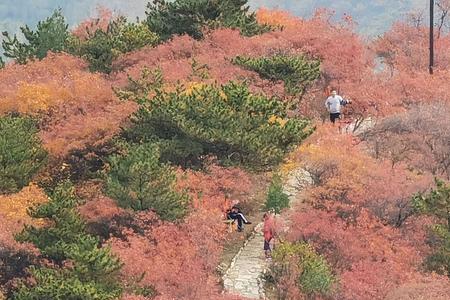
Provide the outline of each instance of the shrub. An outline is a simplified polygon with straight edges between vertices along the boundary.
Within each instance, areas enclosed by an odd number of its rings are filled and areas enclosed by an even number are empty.
[[[87,39],[72,37],[69,48],[71,52],[86,59],[90,64],[90,70],[94,72],[97,71],[108,73],[112,72],[112,63],[120,54],[132,51],[148,45],[156,45],[159,40],[158,36],[149,30],[145,24],[128,22],[123,16],[111,21],[105,30],[98,28],[93,32],[89,32],[89,28],[87,28]]]
[[[132,118],[133,126],[124,133],[127,139],[135,142],[143,140],[160,143],[162,159],[186,166],[197,163],[202,156],[211,154],[216,156],[225,164],[242,164],[254,168],[267,168],[279,163],[286,152],[310,134],[309,121],[298,118],[291,118],[287,116],[287,104],[276,98],[268,98],[262,95],[252,95],[246,85],[233,83],[222,86],[197,84],[186,89],[180,88],[173,92],[158,91],[153,99],[145,101],[141,100],[142,104],[140,109]]]
[[[160,156],[157,148],[151,144],[145,144],[137,146],[131,147],[126,156],[121,156],[115,155],[110,158],[111,169],[108,175],[106,189],[107,193],[118,202],[121,207],[127,208],[131,208],[138,211],[152,209],[163,219],[172,221],[184,217],[187,211],[188,198],[186,194],[178,192],[175,188],[176,180],[176,176],[174,170],[168,166],[160,163]]]
[[[436,225],[432,227],[432,232],[434,236],[434,242],[432,245],[434,249],[433,253],[427,257],[425,263],[427,267],[430,271],[434,271],[440,274],[444,274],[450,276],[450,230],[444,226],[440,225]]]
[[[146,13],[147,17],[146,21],[150,29],[155,32],[164,40],[170,39],[173,35],[181,35],[186,34],[196,39],[201,39],[203,36],[202,29],[205,27],[215,28],[216,27],[225,27],[229,28],[240,29],[242,34],[249,36],[261,33],[272,29],[269,26],[257,24],[255,13],[249,13],[249,8],[247,5],[248,0],[226,0],[220,1],[198,0],[176,0],[172,2],[161,0],[156,0],[148,4]]]
[[[34,122],[30,119],[26,118],[9,116],[0,117],[0,193],[7,193],[16,192],[28,184],[35,173],[44,165],[46,157],[46,153],[41,147],[41,143],[37,135],[37,129]]]
[[[279,175],[275,175],[272,179],[272,181],[269,188],[265,205],[265,210],[273,210],[277,215],[284,209],[289,207],[289,198],[287,194],[283,192],[283,187],[281,178]]]
[[[15,59],[18,63],[22,64],[26,63],[29,59],[42,59],[46,56],[48,51],[59,52],[66,50],[66,45],[70,35],[66,21],[60,10],[56,10],[52,15],[43,21],[40,21],[37,25],[36,31],[33,31],[27,26],[20,28],[25,38],[26,42],[20,42],[20,41],[15,34],[12,38],[7,32],[3,32],[4,39],[2,43],[4,50],[4,56]]]
[[[59,53],[61,54],[50,54],[42,60],[30,62],[25,65],[10,64],[0,72],[0,115],[12,112],[33,116],[40,119],[39,133],[46,150],[53,156],[61,157],[67,155],[71,150],[78,149],[82,150],[86,147],[98,147],[103,145],[119,132],[121,123],[136,110],[136,104],[122,102],[115,98],[109,82],[100,74],[92,74],[86,70],[87,64],[80,59],[71,55]]]
[[[107,33],[100,30],[96,30],[87,41],[80,41],[75,38],[71,40],[70,52],[87,60],[89,64],[89,70],[92,72],[97,72],[110,73],[112,69],[111,66],[114,60],[118,55],[118,53],[114,51],[114,46],[112,40]]]
[[[30,214],[33,218],[46,219],[50,225],[42,227],[27,226],[17,237],[19,241],[32,243],[40,250],[41,254],[51,262],[54,267],[42,266],[31,267],[30,272],[34,280],[32,285],[23,284],[15,294],[13,299],[53,299],[57,300],[68,299],[117,299],[121,293],[121,289],[117,282],[117,272],[121,266],[119,260],[111,254],[109,248],[99,248],[99,239],[86,233],[86,227],[77,210],[78,199],[74,195],[74,189],[69,182],[65,182],[57,187],[49,196],[49,202],[30,209]]]
[[[279,54],[269,57],[261,57],[257,58],[242,56],[236,57],[233,61],[234,63],[252,71],[256,72],[263,78],[274,81],[283,81],[287,92],[291,94],[304,94],[307,87],[320,77],[320,61],[316,60],[309,60],[303,56],[292,56]]]
[[[417,212],[435,216],[435,217],[442,222],[433,226],[432,231],[436,239],[436,243],[433,245],[435,249],[434,253],[426,259],[426,263],[429,269],[436,272],[449,275],[450,273],[450,194],[450,185],[440,180],[436,180],[436,186],[437,188],[426,195],[419,193],[413,197],[413,206]]]
[[[334,284],[336,283],[336,279],[325,259],[316,253],[312,247],[306,243],[283,243],[276,248],[273,253],[274,262],[272,268],[272,273],[275,274],[275,280],[281,280],[283,276],[286,276],[288,272],[296,272],[296,282],[302,292],[308,295],[326,295],[330,293]],[[294,266],[290,266],[290,264],[294,264]]]

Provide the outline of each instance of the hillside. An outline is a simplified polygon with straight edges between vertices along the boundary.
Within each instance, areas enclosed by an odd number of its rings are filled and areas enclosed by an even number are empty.
[[[98,15],[70,26],[63,12],[56,9],[34,26],[24,27],[25,39],[17,40],[12,33],[4,33],[3,52],[10,59],[0,70],[0,299],[23,299],[224,300],[256,298],[263,293],[271,299],[449,299],[450,183],[450,70],[450,36],[444,30],[436,42],[436,73],[430,76],[425,58],[428,44],[427,27],[398,22],[378,39],[369,42],[356,32],[351,18],[335,20],[328,10],[320,10],[311,18],[299,18],[284,10],[259,9],[253,13],[248,1],[179,0],[169,3],[157,1],[147,7],[146,18],[136,21],[100,8]],[[324,102],[333,90],[348,100],[333,125]],[[252,273],[223,276],[233,257],[239,257],[238,266],[247,266]],[[270,233],[276,246],[271,253],[263,252],[263,239]],[[235,226],[245,219],[231,207],[236,206],[252,222],[236,230]],[[249,293],[238,287],[247,277]],[[238,250],[243,245],[250,245],[251,252]],[[381,61],[384,68],[375,70],[375,61]],[[254,227],[265,232],[250,233]]]
[[[310,17],[317,8],[327,8],[335,11],[338,18],[344,14],[351,15],[358,24],[357,30],[365,35],[371,36],[375,36],[389,29],[389,27],[395,21],[404,18],[409,11],[422,10],[427,11],[427,4],[422,1],[413,0],[391,1],[357,1],[339,0],[335,1],[323,0],[318,1],[306,0],[299,1],[287,0],[282,1],[268,0],[252,0],[248,2],[253,9],[257,9],[261,7],[276,8],[288,11],[292,14],[301,17]],[[33,25],[48,15],[57,7],[61,7],[70,25],[74,25],[78,23],[82,20],[90,16],[97,6],[100,5],[123,13],[131,18],[140,17],[145,17],[143,8],[147,1],[145,0],[135,0],[126,2],[114,0],[102,0],[90,1],[86,0],[78,1],[44,0],[25,0],[13,1],[7,0],[0,3],[0,31],[16,31],[19,26],[25,24]],[[23,9],[23,7],[29,7],[31,4],[35,9],[31,10]]]

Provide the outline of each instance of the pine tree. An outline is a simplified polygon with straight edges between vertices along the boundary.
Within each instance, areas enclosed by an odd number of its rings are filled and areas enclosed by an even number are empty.
[[[110,249],[106,247],[99,247],[99,239],[85,232],[87,227],[77,211],[78,200],[74,195],[74,187],[68,182],[64,182],[56,187],[53,192],[49,194],[49,201],[37,207],[30,209],[30,216],[34,218],[45,219],[49,225],[42,227],[26,226],[22,232],[16,237],[18,241],[32,243],[37,247],[44,258],[53,263],[54,267],[42,266],[31,267],[30,272],[35,281],[34,285],[27,285],[23,284],[15,294],[14,299],[26,300],[35,299],[45,299],[64,300],[68,299],[99,300],[115,299],[121,295],[121,289],[117,280],[117,272],[121,266],[119,260],[111,254]]]
[[[152,209],[163,219],[173,221],[182,218],[187,212],[188,198],[186,194],[178,192],[175,188],[176,180],[176,176],[174,170],[168,166],[160,162],[158,149],[153,144],[144,144],[132,147],[126,156],[112,156],[110,160],[111,168],[108,176],[106,188],[107,192],[112,198],[116,199],[119,205],[126,208],[131,208],[138,211]]]
[[[233,61],[234,63],[252,71],[256,72],[263,78],[274,81],[283,81],[287,92],[291,94],[304,94],[307,87],[320,77],[320,61],[316,60],[310,60],[303,56],[292,56],[279,54],[269,57],[261,57],[257,58],[241,56],[236,57]]]
[[[15,59],[18,63],[22,64],[26,63],[28,59],[42,59],[46,56],[48,51],[56,52],[60,52],[65,50],[70,35],[67,24],[61,10],[56,10],[50,17],[38,23],[36,31],[31,30],[27,25],[20,28],[25,38],[25,42],[20,42],[16,35],[12,36],[7,32],[3,32],[4,39],[2,43],[4,54],[7,57]]]
[[[419,193],[413,197],[413,205],[417,212],[434,216],[441,222],[432,226],[432,232],[435,238],[434,251],[426,260],[426,264],[430,270],[443,274],[450,275],[450,184],[447,184],[443,181],[436,179],[436,188],[426,195]]]
[[[195,86],[173,92],[158,91],[151,101],[138,100],[142,104],[141,109],[132,117],[133,126],[124,133],[125,138],[132,142],[144,141],[158,143],[161,150],[161,159],[185,166],[195,165],[200,162],[202,156],[214,155],[224,164],[241,164],[256,169],[262,169],[269,168],[277,164],[291,147],[299,143],[311,133],[308,120],[287,117],[287,103],[275,98],[269,98],[263,95],[255,95],[251,93],[246,85],[232,82],[223,86],[199,84]]]
[[[0,118],[0,194],[15,192],[28,184],[33,176],[45,163],[47,155],[46,151],[41,146],[41,142],[37,135],[38,130],[34,121],[28,118],[9,116],[4,116]]]
[[[159,0],[153,0],[153,3],[148,3],[146,14],[149,28],[160,36],[162,40],[166,40],[170,38],[174,35],[180,35],[187,34],[196,39],[201,39],[203,36],[202,30],[206,27],[212,28],[223,27],[238,29],[245,35],[255,35],[272,29],[268,26],[260,25],[256,22],[256,17],[254,13],[249,13],[248,0],[177,0],[173,1]]]
[[[281,213],[282,210],[289,207],[289,197],[283,190],[282,181],[280,176],[276,174],[273,178],[269,188],[265,205],[265,210],[273,210],[277,214]]]
[[[90,70],[93,72],[101,71],[99,72],[110,73],[112,69],[113,62],[120,54],[132,51],[148,45],[155,46],[159,41],[158,36],[149,30],[145,23],[136,23],[128,22],[125,17],[120,17],[109,22],[107,30],[98,29],[92,32],[87,28],[87,32],[88,36],[86,40],[82,40],[72,35],[68,43],[68,51],[73,54],[82,57],[88,61],[90,65]]]

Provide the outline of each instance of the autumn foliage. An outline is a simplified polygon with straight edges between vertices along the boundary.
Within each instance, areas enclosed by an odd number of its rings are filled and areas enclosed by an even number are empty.
[[[52,155],[61,156],[74,149],[82,149],[87,145],[99,145],[110,139],[119,129],[120,124],[133,110],[133,103],[121,103],[115,98],[110,85],[101,75],[89,73],[86,68],[86,64],[80,59],[64,54],[53,54],[42,60],[23,65],[10,64],[0,72],[0,112],[4,114],[10,112],[14,112],[41,117],[41,128],[40,135],[45,146]]]
[[[429,250],[426,241],[426,228],[427,220],[415,217],[411,199],[415,193],[427,190],[433,181],[431,176],[414,172],[400,164],[394,167],[387,162],[376,160],[365,153],[366,146],[357,139],[349,135],[335,134],[335,128],[324,127],[319,129],[297,152],[300,163],[311,175],[313,184],[306,191],[310,208],[297,211],[292,218],[293,225],[287,239],[295,241],[302,240],[310,243],[331,262],[338,275],[340,286],[339,294],[346,299],[383,299],[387,291],[395,289],[400,284],[410,282],[419,282],[425,279],[420,272],[421,263]]]
[[[329,10],[319,8],[311,18],[299,18],[279,10],[260,9],[256,14],[245,15],[246,1],[207,1],[215,11],[195,6],[196,1],[178,0],[167,6],[158,0],[148,7],[148,20],[134,23],[101,9],[97,18],[89,19],[69,32],[61,15],[56,15],[64,32],[64,47],[39,48],[39,55],[22,52],[22,58],[0,69],[0,118],[31,118],[37,123],[28,132],[34,132],[32,146],[14,144],[17,153],[39,153],[39,167],[26,162],[27,171],[14,159],[4,159],[11,151],[0,154],[0,170],[15,170],[26,178],[0,196],[0,293],[25,299],[43,287],[49,296],[61,285],[77,288],[82,281],[83,291],[89,294],[93,285],[108,298],[135,300],[201,299],[228,300],[240,298],[224,294],[217,270],[227,235],[223,212],[236,203],[247,213],[256,213],[264,204],[260,194],[268,192],[265,209],[274,209],[290,220],[279,227],[280,239],[285,242],[274,259],[280,268],[275,286],[288,299],[318,298],[343,299],[448,299],[448,230],[445,209],[434,210],[435,199],[442,200],[450,174],[449,146],[450,36],[443,30],[436,40],[436,65],[433,76],[429,76],[425,58],[428,50],[427,29],[421,23],[399,22],[377,39],[368,42],[355,32],[356,25],[348,15],[340,20]],[[302,168],[311,175],[312,182],[300,179],[298,201],[290,203],[277,176],[268,191],[265,185],[288,153],[289,157],[281,171]],[[323,103],[331,88],[354,101],[344,109],[344,122],[357,121],[356,126],[338,128],[320,123],[328,117]],[[67,186],[49,198],[44,191],[68,176],[75,179],[77,198]],[[99,265],[109,266],[111,272],[100,267],[94,275],[86,260],[90,254]],[[45,169],[39,148],[40,142],[49,155]],[[26,225],[22,240],[34,243],[18,243],[14,237]],[[183,10],[172,19],[164,13],[179,9]],[[190,24],[173,23],[182,16]],[[434,176],[440,184],[436,193]],[[74,294],[66,289],[66,298]],[[105,288],[112,281],[114,289]]]
[[[155,213],[147,211],[135,214],[118,209],[113,201],[103,198],[92,199],[81,208],[82,213],[97,230],[100,224],[109,224],[109,232],[105,237],[105,243],[110,244],[114,253],[118,255],[124,264],[121,272],[124,282],[131,286],[135,283],[139,289],[152,288],[158,293],[157,299],[234,299],[236,298],[221,295],[219,280],[215,273],[226,231],[222,218],[224,209],[237,202],[244,205],[252,196],[252,182],[248,174],[237,168],[228,169],[210,164],[205,172],[199,171],[185,171],[179,170],[177,173],[179,188],[187,191],[192,199],[190,213],[183,221],[177,224],[161,221]]]

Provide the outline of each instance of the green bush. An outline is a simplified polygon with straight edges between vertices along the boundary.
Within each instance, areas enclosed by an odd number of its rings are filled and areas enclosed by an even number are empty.
[[[236,57],[232,62],[254,72],[256,72],[263,78],[274,81],[283,81],[287,92],[293,94],[303,94],[308,86],[320,77],[320,61],[316,60],[310,60],[303,56],[276,55],[269,57],[264,57],[256,58],[241,56]]]
[[[49,225],[41,227],[27,226],[15,239],[22,242],[31,242],[39,249],[41,254],[52,264],[48,264],[31,268],[30,272],[34,280],[34,284],[23,283],[15,294],[13,299],[53,299],[57,300],[74,299],[117,299],[121,293],[121,288],[118,282],[118,271],[122,265],[118,259],[112,255],[108,247],[100,248],[99,239],[86,233],[86,227],[77,210],[78,200],[74,195],[74,187],[68,182],[58,185],[53,192],[49,194],[49,202],[30,209],[30,216],[39,219],[46,219]]]
[[[433,253],[426,258],[425,263],[428,270],[437,272],[439,274],[445,274],[450,276],[450,230],[446,226],[440,225],[436,225],[432,227],[432,233],[434,237],[434,243],[431,245],[434,249]]]
[[[33,31],[27,26],[20,28],[25,40],[24,42],[20,42],[16,35],[12,36],[7,33],[9,32],[3,32],[4,39],[2,43],[4,54],[7,57],[15,59],[18,63],[22,64],[26,63],[29,59],[42,59],[46,56],[48,51],[57,52],[65,51],[70,35],[66,21],[60,10],[56,10],[52,15],[43,21],[40,21],[37,25],[36,31]]]
[[[108,73],[112,71],[112,63],[120,54],[132,51],[148,45],[155,46],[159,41],[159,37],[154,33],[150,31],[146,23],[137,22],[139,23],[128,22],[126,18],[121,17],[111,21],[106,31],[99,29],[90,33],[88,27],[88,38],[84,41],[71,34],[61,10],[56,10],[50,17],[38,23],[36,31],[33,31],[27,26],[20,28],[25,38],[25,42],[21,42],[16,35],[12,36],[7,32],[3,32],[4,39],[2,43],[5,57],[14,58],[19,64],[24,64],[31,59],[42,59],[47,55],[48,51],[57,52],[65,51],[74,55],[82,57],[89,62],[91,71],[97,71]],[[0,58],[0,69],[4,63]]]
[[[105,32],[101,30],[97,30],[85,41],[81,41],[74,37],[72,40],[71,53],[81,57],[85,59],[89,64],[89,68],[91,72],[97,72],[110,73],[112,70],[112,63],[117,57],[119,53],[114,50],[114,45],[112,40],[110,36]]]
[[[33,176],[44,164],[47,156],[46,152],[42,149],[40,140],[37,135],[38,130],[35,124],[31,119],[19,117],[8,116],[4,116],[0,118],[0,193],[7,193],[16,192],[29,183]]]
[[[282,279],[283,275],[293,270],[288,264],[295,264],[295,270],[299,271],[297,283],[302,292],[308,295],[327,295],[331,293],[334,285],[337,281],[336,277],[334,276],[330,267],[324,258],[317,254],[309,244],[305,243],[282,243],[273,252],[273,261],[272,272],[275,276],[275,281]]]
[[[283,187],[281,178],[279,175],[275,175],[272,179],[267,195],[265,206],[265,210],[271,210],[278,214],[284,209],[289,207],[289,198],[287,194],[283,192]]]
[[[126,155],[123,156],[115,155],[110,158],[110,172],[109,170],[106,186],[106,190],[108,194],[117,201],[120,206],[137,210],[142,210],[153,209],[162,219],[173,221],[184,217],[187,212],[188,199],[187,195],[176,191],[176,175],[173,169],[166,165],[160,163],[160,159],[158,150],[153,144],[144,144],[131,147]]]
[[[203,36],[202,30],[206,27],[212,28],[223,27],[232,28],[241,30],[242,34],[249,36],[259,34],[271,30],[271,27],[257,23],[255,14],[249,12],[248,0],[223,0],[219,1],[203,0],[177,0],[173,1],[157,0],[153,0],[153,3],[148,4],[146,13],[147,17],[146,21],[151,31],[155,32],[160,36],[162,40],[166,40],[170,38],[174,35],[181,35],[186,34],[196,39],[201,39]]]
[[[125,132],[124,136],[128,141],[135,142],[144,141],[158,143],[161,149],[161,158],[185,166],[196,163],[198,159],[206,155],[216,155],[223,164],[240,164],[257,169],[270,167],[279,163],[287,152],[312,132],[309,121],[298,118],[291,118],[287,116],[287,104],[279,99],[251,94],[246,85],[233,83],[222,86],[199,84],[195,87],[187,88],[180,88],[173,92],[157,90],[153,99],[138,99],[142,106],[132,119],[133,126]]]
[[[420,193],[414,196],[412,200],[413,206],[416,212],[433,216],[440,220],[440,224],[437,224],[432,227],[432,233],[435,241],[432,246],[434,248],[434,252],[426,259],[426,264],[429,270],[444,274],[450,274],[450,184],[446,184],[444,181],[436,180],[436,188],[427,194]]]
[[[111,22],[108,26],[107,30],[105,31],[99,29],[94,32],[90,32],[87,28],[89,35],[85,41],[72,36],[68,43],[68,48],[70,52],[84,58],[89,62],[91,72],[97,72],[110,73],[112,70],[112,63],[120,54],[132,51],[148,45],[155,46],[159,41],[158,36],[149,30],[145,24],[141,23],[134,23],[128,22],[123,16]]]

